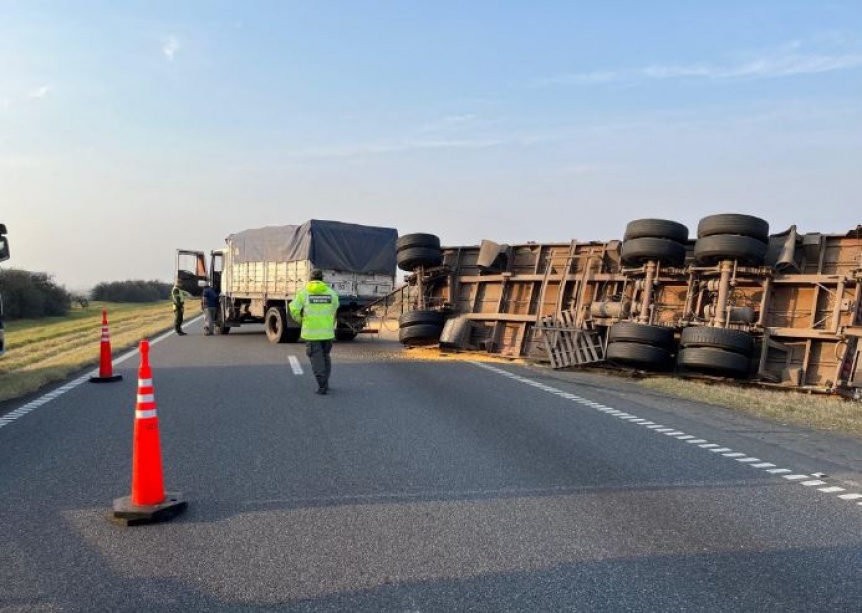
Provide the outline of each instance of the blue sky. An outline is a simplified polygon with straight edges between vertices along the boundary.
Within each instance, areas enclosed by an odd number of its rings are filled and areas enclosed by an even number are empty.
[[[218,248],[227,234],[249,228],[330,219],[436,233],[446,245],[477,244],[484,238],[510,243],[619,239],[628,220],[644,217],[672,218],[694,229],[699,218],[716,212],[746,212],[766,218],[776,232],[796,223],[800,231],[844,232],[862,222],[862,2],[591,2],[505,1],[63,2],[0,0],[0,221],[9,225],[13,259],[6,265],[49,272],[70,288],[85,288],[103,280],[171,278],[175,248]]]

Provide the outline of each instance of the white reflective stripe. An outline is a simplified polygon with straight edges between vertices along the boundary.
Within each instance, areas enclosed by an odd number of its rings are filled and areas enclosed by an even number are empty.
[[[137,397],[137,402],[140,403],[150,402],[154,402],[154,394],[138,394]]]
[[[153,385],[153,381],[151,378],[147,379],[143,379],[139,378],[138,381],[138,386],[139,388],[144,387],[150,387]]]
[[[141,419],[154,418],[158,415],[156,409],[149,410],[136,410],[135,415],[136,419]]]

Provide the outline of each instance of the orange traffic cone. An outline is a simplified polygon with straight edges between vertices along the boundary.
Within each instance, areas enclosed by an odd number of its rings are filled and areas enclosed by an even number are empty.
[[[107,311],[103,309],[102,316],[102,327],[100,349],[100,360],[99,375],[90,378],[90,382],[98,383],[118,381],[122,379],[122,375],[113,375],[112,370],[111,348],[109,331],[107,317]]]
[[[180,493],[165,493],[164,489],[159,438],[158,421],[151,370],[149,362],[149,342],[145,339],[140,342],[141,364],[139,369],[137,401],[135,413],[134,440],[132,464],[132,495],[114,500],[111,521],[128,526],[168,520],[181,513],[187,506]]]

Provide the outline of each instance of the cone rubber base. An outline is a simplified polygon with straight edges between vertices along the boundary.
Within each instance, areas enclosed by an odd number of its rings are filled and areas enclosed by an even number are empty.
[[[107,376],[109,377],[94,376],[90,377],[89,381],[95,383],[103,383],[114,382],[122,380],[122,375],[118,374],[117,375]]]
[[[138,506],[132,503],[131,496],[127,496],[113,500],[113,510],[108,519],[114,523],[125,526],[132,526],[167,521],[182,513],[187,507],[187,501],[183,500],[182,494],[177,492],[166,492],[164,502],[157,505]]]

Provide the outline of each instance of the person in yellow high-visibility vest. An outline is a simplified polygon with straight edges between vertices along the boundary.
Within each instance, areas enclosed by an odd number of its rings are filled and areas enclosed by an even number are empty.
[[[316,393],[324,395],[328,393],[331,368],[330,355],[336,322],[336,315],[339,305],[338,295],[323,281],[323,275],[321,270],[316,269],[311,272],[310,279],[305,288],[299,291],[289,305],[290,316],[301,325],[301,338],[306,341],[306,353],[310,359],[312,370],[318,384]]]
[[[175,318],[174,325],[176,334],[180,336],[187,334],[182,329],[182,325],[184,317],[184,306],[185,300],[190,294],[175,284],[171,291],[171,299]]]

